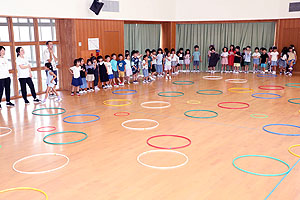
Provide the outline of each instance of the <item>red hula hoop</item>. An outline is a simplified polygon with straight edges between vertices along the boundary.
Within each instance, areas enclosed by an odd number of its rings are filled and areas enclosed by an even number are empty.
[[[128,112],[118,112],[113,114],[116,116],[120,116],[120,117],[123,116],[129,116],[131,114]],[[125,114],[127,115],[122,115],[124,114]],[[121,115],[120,115],[120,114],[121,114]]]
[[[272,85],[262,85],[264,86],[260,86],[257,88],[264,90],[283,90],[286,88],[282,86]],[[269,89],[269,87],[275,87],[273,89]]]
[[[245,109],[250,107],[250,104],[242,102],[222,102],[218,104],[218,107],[226,109]],[[221,106],[223,104],[231,104],[229,103],[233,104],[231,103],[240,104],[246,105],[246,107],[239,107],[235,108],[231,107]]]
[[[41,127],[36,130],[39,132],[51,132],[56,130],[56,127],[52,126],[43,126],[45,127]],[[53,128],[51,129],[46,131],[44,130],[40,130],[42,129],[46,129],[47,128]]]
[[[183,136],[177,135],[156,135],[154,136],[153,136],[147,139],[147,144],[152,147],[159,149],[178,149],[187,147],[191,145],[191,140],[188,138]],[[161,147],[153,145],[149,142],[151,139],[159,137],[166,137],[164,136],[168,136],[180,138],[184,139],[188,141],[188,144],[181,146],[168,148],[166,147]]]

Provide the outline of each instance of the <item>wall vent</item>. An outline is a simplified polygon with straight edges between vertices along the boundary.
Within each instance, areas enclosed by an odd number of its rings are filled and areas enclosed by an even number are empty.
[[[300,2],[293,2],[289,4],[289,12],[299,12],[300,10]]]
[[[119,9],[119,1],[107,0],[102,0],[102,1],[104,4],[102,11],[107,12],[120,12]]]

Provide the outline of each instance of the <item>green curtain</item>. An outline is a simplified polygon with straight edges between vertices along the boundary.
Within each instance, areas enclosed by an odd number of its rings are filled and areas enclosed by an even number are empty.
[[[198,44],[200,48],[200,51],[203,62],[200,65],[202,71],[206,71],[208,64],[208,58],[207,56],[209,45],[213,44],[215,47],[217,52],[221,53],[221,51],[224,46],[228,47],[232,44],[236,46],[240,46],[242,51],[242,47],[251,46],[253,52],[255,47],[264,47],[268,48],[274,45],[275,28],[276,22],[260,22],[258,23],[235,23],[213,24],[176,24],[176,49],[182,48],[191,50],[191,53],[193,53],[195,44]],[[219,65],[216,67],[218,71],[220,68],[220,61]]]
[[[129,50],[130,52],[133,50],[138,50],[143,54],[146,49],[158,49],[160,46],[160,37],[161,25],[159,24],[124,24],[124,40],[125,50]]]

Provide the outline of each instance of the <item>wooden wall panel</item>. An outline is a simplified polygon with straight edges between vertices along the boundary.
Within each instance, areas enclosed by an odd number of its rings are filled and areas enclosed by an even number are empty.
[[[165,48],[169,48],[169,49],[177,47],[176,46],[176,23],[174,22],[163,22],[162,25],[162,47]]]

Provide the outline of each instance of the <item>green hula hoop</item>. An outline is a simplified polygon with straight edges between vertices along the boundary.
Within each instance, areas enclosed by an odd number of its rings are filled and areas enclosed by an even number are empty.
[[[251,114],[250,116],[253,118],[263,119],[264,118],[268,118],[268,115],[264,114]],[[260,116],[262,117],[259,117]]]
[[[300,98],[292,98],[287,100],[289,101],[287,102],[295,104],[300,104],[300,103],[295,102],[292,100],[300,100]]]
[[[218,113],[214,111],[210,110],[189,110],[185,112],[184,111],[184,115],[188,117],[195,118],[200,118],[204,119],[217,117],[218,115]],[[198,111],[209,112],[216,114],[215,115],[207,117],[197,117],[190,115],[189,115],[186,113],[193,112],[194,111]]]
[[[48,108],[41,108],[33,110],[32,113],[33,115],[44,116],[51,116],[58,115],[62,114],[66,112],[66,109],[62,108],[52,107]],[[34,112],[41,110],[45,110],[48,109],[62,110],[63,111],[59,113],[49,114],[39,114]]]
[[[184,95],[184,93],[183,92],[171,91],[167,91],[165,92],[159,92],[158,95],[164,97],[179,97]],[[164,94],[169,94],[170,93],[175,93],[179,95],[166,95]]]
[[[48,144],[58,145],[71,144],[83,141],[83,140],[87,139],[88,135],[86,133],[77,131],[64,131],[60,132],[57,132],[46,135],[43,139],[44,142]],[[70,142],[61,143],[57,143],[51,142],[46,141],[46,138],[53,135],[60,134],[62,133],[79,133],[84,135],[86,136],[82,139]]]
[[[212,90],[207,89],[209,90],[199,90],[195,93],[206,95],[219,95],[223,94],[223,92],[219,90],[210,89]],[[206,91],[219,92],[217,93],[205,93],[205,91]]]
[[[300,88],[300,83],[289,83],[285,84],[285,86],[289,87]],[[298,85],[298,86],[297,87],[297,85]]]
[[[175,81],[171,83],[174,83],[172,84],[179,85],[193,85],[194,83],[194,81]]]

